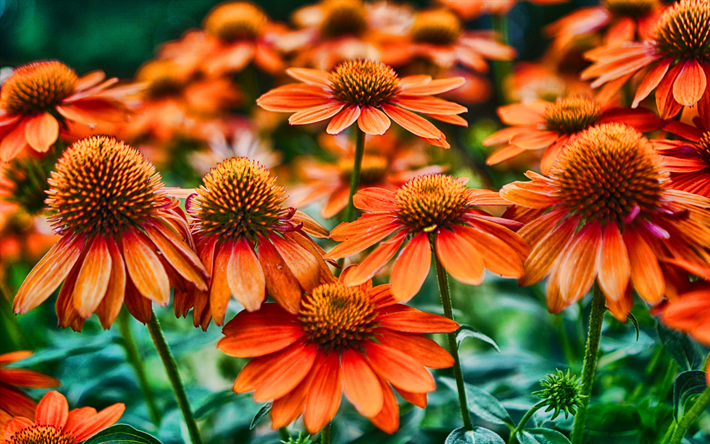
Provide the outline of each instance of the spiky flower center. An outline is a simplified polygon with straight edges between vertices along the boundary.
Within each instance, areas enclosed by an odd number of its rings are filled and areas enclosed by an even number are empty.
[[[57,163],[48,182],[50,186],[46,203],[53,214],[50,220],[57,231],[61,233],[68,232],[88,235],[98,233],[105,235],[118,235],[128,228],[140,226],[161,205],[166,202],[166,197],[158,192],[162,184],[160,175],[156,172],[155,167],[136,150],[123,142],[109,136],[92,136],[75,142],[67,149]]]
[[[75,441],[70,434],[65,434],[54,426],[50,425],[33,425],[33,426],[25,428],[14,434],[10,439],[9,444],[74,444]]]
[[[361,184],[374,184],[380,182],[389,170],[389,162],[387,157],[375,154],[366,154],[363,156],[360,173],[360,180]],[[352,176],[353,166],[353,159],[349,158],[346,158],[339,161],[338,166],[341,173],[341,180],[348,182]]]
[[[696,152],[710,168],[710,132],[704,132],[700,138],[696,146]]]
[[[368,106],[378,106],[399,93],[398,76],[391,67],[379,61],[363,60],[350,60],[340,63],[330,75],[331,88],[335,97],[348,105]]]
[[[411,31],[412,40],[419,43],[425,43],[437,45],[449,45],[455,43],[458,39],[463,31],[463,27],[461,22],[457,16],[451,12],[446,10],[430,10],[418,13]]]
[[[656,9],[660,4],[659,0],[603,0],[602,3],[605,8],[613,15],[619,17],[627,17],[638,18],[647,15]]]
[[[547,128],[563,134],[568,134],[577,132],[587,128],[597,122],[602,113],[601,104],[595,100],[584,97],[574,96],[565,98],[558,99],[556,103],[547,106],[544,115]]]
[[[2,86],[0,93],[0,108],[10,113],[33,114],[52,108],[74,92],[78,81],[78,77],[75,71],[59,61],[41,61],[27,64],[17,68]]]
[[[263,32],[268,22],[268,18],[264,12],[257,6],[248,2],[232,2],[217,6],[206,16],[204,27],[206,32],[226,42],[232,42],[238,40],[251,40],[260,36]]]
[[[563,410],[566,418],[570,415],[575,415],[577,410],[582,404],[583,396],[581,390],[581,386],[580,379],[572,375],[569,370],[565,373],[557,369],[556,374],[549,374],[545,379],[540,381],[543,390],[532,393],[544,400],[548,407],[546,411],[554,411],[552,419],[554,420]]]
[[[313,290],[311,294],[306,296],[302,300],[298,318],[310,341],[316,343],[327,352],[334,350],[339,351],[349,347],[356,347],[359,343],[372,337],[372,332],[377,326],[375,322],[378,312],[369,295],[356,287],[348,287],[340,282],[329,284],[323,284]]]
[[[432,230],[438,227],[447,225],[454,221],[466,210],[467,200],[467,190],[461,180],[448,175],[435,174],[415,177],[404,184],[396,193],[397,217],[404,223],[412,227],[428,230]]]
[[[272,230],[283,217],[287,210],[281,208],[284,201],[284,188],[276,184],[276,179],[269,170],[255,161],[244,158],[230,158],[220,163],[203,177],[203,183],[197,190],[197,195],[190,210],[199,225],[201,231],[209,235],[215,235],[222,239],[236,239],[242,236],[254,237]]]
[[[638,209],[643,215],[657,211],[662,191],[662,177],[658,158],[651,145],[639,132],[632,128],[621,124],[605,124],[588,129],[572,141],[552,171],[551,176],[555,182],[558,196],[564,205],[572,212],[580,215],[584,220],[605,221],[622,224],[625,218]]]
[[[363,2],[359,0],[325,0],[322,4],[323,18],[320,28],[321,35],[326,38],[347,35],[359,35],[367,29],[367,11]]]
[[[167,59],[157,59],[148,62],[141,66],[136,75],[137,82],[149,84],[145,90],[148,96],[153,97],[157,97],[169,95],[179,94],[187,83],[188,79],[187,72],[174,62]]]
[[[657,22],[655,30],[655,38],[657,47],[661,52],[678,58],[693,59],[700,61],[710,61],[710,0],[681,0],[668,8]]]

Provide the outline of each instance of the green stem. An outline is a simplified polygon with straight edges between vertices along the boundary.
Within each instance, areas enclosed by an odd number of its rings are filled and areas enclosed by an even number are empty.
[[[582,385],[581,389],[582,403],[575,416],[572,431],[571,438],[572,444],[581,444],[583,437],[587,413],[597,361],[604,315],[606,310],[605,305],[605,297],[598,285],[594,285],[589,327],[582,373]]]
[[[7,336],[12,343],[12,347],[6,351],[23,349],[28,350],[32,350],[33,348],[25,336],[16,315],[12,311],[12,306],[9,297],[10,293],[5,287],[5,282],[0,282],[0,311],[6,320],[3,324],[3,328],[6,329]]]
[[[504,83],[507,78],[512,74],[512,62],[508,60],[493,61],[493,70],[498,100],[499,104],[506,104],[508,101],[505,92],[506,89]],[[506,13],[501,15],[493,15],[491,16],[493,28],[496,31],[499,43],[506,45],[508,44],[508,25]]]
[[[511,433],[509,441],[510,444],[514,444],[514,440],[517,434],[518,433],[523,430],[526,424],[539,409],[547,405],[545,400],[543,400],[534,405],[532,408],[527,411],[515,429]]]
[[[669,443],[670,444],[680,444],[683,438],[690,427],[710,403],[710,387],[707,387],[695,401],[692,407],[683,416],[678,423]]]
[[[161,415],[154,398],[150,385],[148,381],[144,364],[142,357],[132,333],[130,323],[130,316],[126,310],[122,310],[118,319],[119,329],[123,338],[122,343],[126,352],[129,362],[133,367],[137,377],[140,386],[146,401],[151,418],[154,424],[158,426],[161,420]]]
[[[173,390],[179,407],[181,411],[188,429],[192,444],[201,444],[202,442],[197,425],[194,418],[176,363],[156,316],[153,311],[148,327],[151,336],[156,348],[165,368],[167,375]]]
[[[354,161],[351,179],[348,205],[345,214],[345,222],[351,222],[353,218],[355,210],[354,206],[353,197],[356,193],[360,184],[360,175],[365,143],[365,133],[357,127],[356,130],[356,141]]]
[[[282,427],[278,429],[278,431],[279,437],[281,441],[288,443],[290,439],[290,435],[286,427]]]
[[[449,346],[449,350],[453,357],[455,362],[453,368],[455,379],[456,379],[460,409],[464,427],[467,430],[473,430],[473,425],[469,413],[464,380],[461,367],[455,331],[447,334]],[[446,272],[436,254],[434,254],[434,260],[436,265],[437,277],[445,316],[450,319],[454,320],[447,276]]]
[[[331,423],[329,422],[324,428],[321,433],[321,437],[320,444],[330,444],[331,438]]]

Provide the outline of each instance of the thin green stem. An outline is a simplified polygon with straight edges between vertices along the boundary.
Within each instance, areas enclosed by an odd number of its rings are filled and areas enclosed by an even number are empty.
[[[459,401],[459,405],[464,426],[466,430],[473,430],[473,425],[469,413],[464,380],[460,360],[455,331],[447,334],[449,346],[449,350],[453,357],[455,362],[453,368],[454,374],[456,381]],[[446,271],[443,267],[436,254],[434,254],[434,259],[436,266],[437,277],[444,311],[446,317],[454,321],[454,319],[450,294]]]
[[[572,444],[581,444],[582,442],[586,420],[588,406],[592,388],[597,361],[604,315],[606,310],[605,305],[605,297],[598,285],[595,285],[593,291],[593,298],[591,306],[590,322],[589,327],[582,373],[582,385],[581,389],[582,403],[575,416],[572,431],[571,438]]]
[[[518,433],[523,430],[526,424],[539,409],[547,405],[546,401],[544,400],[534,405],[532,408],[527,411],[515,429],[511,433],[509,441],[510,444],[514,444],[515,442],[514,440],[517,434]]]
[[[683,416],[678,423],[669,443],[670,444],[680,444],[683,438],[690,427],[710,403],[710,386],[703,391],[695,401],[693,405]]]
[[[351,179],[348,205],[345,214],[345,222],[349,222],[353,219],[355,210],[354,206],[353,197],[356,193],[360,184],[360,176],[365,144],[365,133],[357,127],[356,130],[356,141],[354,161]]]
[[[119,314],[118,323],[119,329],[123,338],[122,343],[130,363],[134,369],[141,389],[145,398],[148,409],[153,423],[158,426],[161,420],[161,415],[154,398],[147,376],[143,360],[137,344],[133,335],[130,324],[130,316],[125,309]]]
[[[512,62],[508,60],[493,61],[493,71],[498,99],[499,104],[506,104],[508,101],[506,95],[505,81],[509,78],[512,73]],[[491,15],[493,29],[497,33],[498,41],[502,44],[508,45],[508,23],[506,14],[499,15]]]
[[[188,429],[192,444],[201,444],[202,442],[197,425],[194,418],[176,363],[156,316],[153,311],[148,327],[151,336],[156,348],[165,368],[169,380],[175,395],[178,404]]]
[[[329,422],[323,429],[321,433],[321,437],[320,444],[330,444],[331,438],[331,423]]]

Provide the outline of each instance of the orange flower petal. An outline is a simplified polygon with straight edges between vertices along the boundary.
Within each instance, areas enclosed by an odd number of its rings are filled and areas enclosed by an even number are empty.
[[[454,359],[446,350],[434,341],[426,337],[419,334],[409,334],[391,330],[384,330],[382,335],[378,336],[378,339],[381,344],[400,350],[406,350],[408,354],[425,367],[441,369],[450,367],[454,365]]]
[[[200,291],[207,291],[208,287],[204,276],[206,272],[197,255],[188,247],[186,243],[177,238],[175,234],[170,232],[166,227],[162,227],[158,224],[154,225],[146,225],[144,228],[149,237],[170,265],[184,278],[194,284]]]
[[[228,286],[232,295],[244,306],[247,311],[255,311],[259,309],[266,297],[266,281],[262,268],[256,255],[252,247],[245,238],[240,238],[233,246],[227,265],[226,275]]]
[[[475,244],[471,242],[468,236],[462,236],[460,227],[453,227],[439,229],[436,234],[435,243],[435,251],[437,256],[446,270],[454,279],[465,284],[472,285],[480,285],[483,280],[485,273],[485,269],[483,259],[477,249]]]
[[[433,378],[429,372],[413,358],[404,352],[387,346],[381,345],[371,341],[367,341],[361,345],[366,355],[371,366],[377,373],[396,387],[411,392],[430,392],[435,390],[436,386]]]
[[[73,292],[73,302],[76,309],[83,318],[88,318],[93,314],[105,295],[106,291],[108,287],[112,268],[112,260],[106,240],[98,234],[91,243],[82,264]]]
[[[468,121],[461,117],[457,115],[451,115],[435,114],[427,113],[427,116],[434,119],[459,126],[468,127]]]
[[[399,96],[392,100],[391,103],[412,111],[428,114],[453,115],[460,114],[468,111],[467,108],[456,103],[433,97],[419,97]]]
[[[318,260],[309,251],[302,247],[297,243],[283,238],[277,235],[271,235],[270,239],[289,268],[291,270],[303,289],[310,292],[314,288],[320,284],[320,269]]]
[[[271,411],[272,425],[273,429],[284,427],[291,423],[302,414],[305,408],[305,404],[312,380],[319,364],[315,362],[308,374],[295,389],[282,397],[277,399],[273,402]]]
[[[67,421],[69,412],[68,404],[66,398],[57,391],[48,391],[38,404],[36,413],[35,422],[38,425],[47,425],[59,428],[64,427]]]
[[[510,105],[499,107],[497,111],[501,121],[508,125],[517,125],[534,126],[545,123],[544,115],[546,107],[550,105],[548,102],[540,101],[539,101],[524,105],[518,104]]]
[[[345,393],[349,400],[363,416],[370,417],[377,415],[383,409],[383,392],[378,378],[363,355],[358,351],[347,349],[342,352],[342,380]]]
[[[391,122],[387,115],[375,107],[366,106],[362,108],[361,113],[358,119],[358,127],[367,134],[374,135],[382,135],[389,129]]]
[[[26,359],[32,356],[34,352],[27,350],[20,350],[22,351],[17,351],[1,354],[0,355],[0,367],[11,363]]]
[[[495,165],[510,159],[526,151],[527,149],[519,146],[513,145],[505,145],[492,153],[486,160],[486,165]]]
[[[52,144],[57,140],[59,133],[59,125],[56,119],[50,114],[45,112],[37,115],[29,119],[25,127],[25,138],[30,146],[37,151],[43,153],[47,152]]]
[[[72,433],[72,437],[78,441],[76,442],[81,442],[116,423],[125,411],[125,405],[122,403],[117,403],[102,410],[95,415],[87,415],[82,418],[78,417],[73,418],[72,424],[67,421],[67,426],[65,430]]]
[[[135,286],[141,295],[161,305],[167,305],[170,299],[170,283],[166,272],[160,260],[146,239],[142,238],[132,230],[128,230],[122,237],[123,247],[123,254],[127,270],[130,277]]]
[[[644,77],[638,88],[632,104],[632,108],[636,108],[640,103],[643,100],[657,87],[668,71],[673,59],[671,58],[667,58],[654,65]]]
[[[441,94],[457,88],[467,82],[464,77],[457,77],[456,78],[440,79],[430,81],[425,83],[410,87],[407,84],[403,91],[409,96],[421,96]],[[402,81],[400,81],[400,86],[402,86]]]
[[[682,68],[673,84],[673,96],[677,102],[685,106],[693,106],[700,100],[705,91],[707,84],[707,80],[703,69],[699,63],[694,59],[690,59],[684,63]]]
[[[397,304],[382,309],[378,318],[378,322],[381,327],[408,333],[446,333],[455,331],[459,328],[459,324],[447,318],[438,315],[420,311],[405,305]]]
[[[380,216],[384,219],[388,219],[385,223],[369,225],[369,231],[363,227],[362,235],[355,237],[350,234],[351,227],[366,225],[368,221],[375,222],[382,222],[382,220],[375,220],[380,215],[374,215],[368,218],[365,214],[353,223],[342,223],[331,232],[331,238],[335,240],[343,240],[343,242],[325,255],[325,259],[336,259],[357,253],[373,245],[402,227],[400,222],[390,216]],[[346,234],[347,238],[339,236],[340,233]],[[340,228],[342,229],[336,235],[336,231]]]
[[[684,64],[678,64],[669,70],[658,85],[655,92],[656,102],[660,117],[665,120],[674,116],[682,109],[682,105],[675,100],[672,93],[673,86]]]
[[[508,143],[514,136],[518,134],[527,132],[531,130],[536,130],[536,125],[529,126],[516,126],[508,128],[504,128],[492,134],[484,139],[481,144],[488,147]]]
[[[368,188],[361,189],[353,196],[354,205],[356,208],[370,212],[390,212],[395,210],[396,208],[394,204],[395,198],[395,193],[384,188],[370,187]]]
[[[313,237],[324,239],[329,238],[329,233],[327,229],[310,216],[302,212],[297,210],[291,220],[294,222],[303,224],[303,230],[308,234]]]
[[[314,123],[329,119],[339,113],[343,109],[344,104],[340,102],[332,102],[325,105],[322,105],[298,111],[289,118],[289,124],[294,125],[301,125]]]
[[[96,312],[99,317],[103,328],[109,329],[118,315],[123,304],[126,285],[126,272],[124,262],[119,249],[111,238],[107,243],[110,256],[111,256],[111,274],[108,286],[104,297]]]
[[[528,182],[523,182],[517,181],[506,185],[501,188],[500,195],[505,199],[516,204],[529,208],[540,208],[538,209],[548,208],[558,203],[558,198],[553,195],[551,187],[544,183]]]
[[[421,288],[429,272],[431,261],[431,248],[427,233],[421,232],[413,237],[402,250],[394,263],[391,276],[392,294],[397,301],[403,301],[411,299]]]
[[[577,224],[566,221],[555,227],[556,218],[560,215],[556,215],[550,221],[538,219],[534,222],[539,224],[540,230],[549,229],[539,241],[535,242],[534,247],[525,262],[524,267],[524,273],[519,282],[520,286],[525,286],[535,284],[544,278],[551,270],[575,231]],[[524,228],[530,228],[531,224]]]
[[[25,129],[26,125],[25,121],[21,121],[14,129],[4,136],[0,142],[0,161],[4,162],[8,162],[11,160],[28,145],[25,136]]]
[[[597,261],[598,277],[598,283],[601,289],[608,298],[614,301],[619,301],[624,297],[630,278],[630,270],[629,259],[626,247],[620,232],[616,224],[612,223],[608,223],[604,228],[602,234],[602,241],[599,249]]]
[[[302,68],[292,68],[294,67],[286,69],[286,74],[295,79],[311,85],[321,86],[322,87],[330,84],[329,78],[330,74],[321,70]]]
[[[559,262],[559,279],[561,296],[568,303],[576,302],[589,292],[597,275],[596,262],[601,241],[601,229],[598,224],[594,223],[586,226],[572,238]]]
[[[263,270],[267,289],[269,293],[284,309],[294,314],[298,313],[301,297],[301,288],[299,282],[294,275],[280,254],[267,238],[261,237],[258,244],[258,257]]]
[[[510,143],[517,146],[531,150],[546,148],[553,144],[559,137],[559,133],[552,131],[532,131],[518,134],[511,138]]]
[[[493,222],[476,218],[469,222],[473,228],[463,227],[459,228],[461,236],[473,244],[483,259],[484,266],[494,273],[504,277],[521,278],[524,269],[523,265],[531,250],[527,243],[517,234],[505,227]]]
[[[352,105],[335,115],[328,125],[326,131],[329,134],[338,134],[353,124],[360,117],[361,111],[360,107],[356,105]]]
[[[438,140],[443,139],[443,133],[427,120],[411,112],[398,107],[386,104],[382,104],[383,111],[393,120],[405,129],[420,137]]]
[[[399,427],[399,412],[397,400],[391,388],[387,382],[380,380],[381,388],[383,395],[383,407],[379,413],[375,416],[370,417],[370,421],[377,427],[386,433],[393,434]]]
[[[337,353],[331,353],[321,358],[321,363],[315,374],[311,383],[306,401],[306,408],[304,416],[304,420],[307,430],[310,434],[314,434],[325,426],[335,415],[339,407],[342,396],[342,384],[339,357]]]
[[[84,75],[78,79],[75,89],[77,91],[82,91],[95,86],[102,82],[105,77],[105,73],[99,70],[95,70]]]
[[[305,345],[301,343],[297,343],[283,351],[277,364],[273,365],[270,369],[266,371],[254,393],[254,399],[258,402],[263,402],[274,399],[278,399],[295,388],[304,378],[312,367],[318,353],[317,345],[311,344]],[[337,354],[333,353],[333,354],[337,359]]]
[[[665,280],[657,258],[650,246],[636,230],[632,229],[626,229],[623,234],[623,239],[627,249],[629,258],[631,279],[635,289],[642,298],[653,305],[662,299],[665,292]]]
[[[209,302],[212,315],[216,325],[222,325],[226,314],[227,307],[231,294],[228,275],[230,274],[229,264],[234,253],[234,242],[227,242],[216,247],[214,259],[213,271],[210,286]]]
[[[30,420],[25,417],[13,417],[7,424],[5,428],[4,435],[5,440],[9,443],[14,435],[26,428],[36,425]]]
[[[319,86],[297,84],[282,86],[274,89],[261,96],[256,102],[259,106],[269,111],[282,112],[294,112],[315,107],[328,105],[334,102],[328,93]]]
[[[60,381],[53,377],[45,375],[36,371],[28,369],[21,369],[17,368],[5,369],[0,369],[0,383],[19,387],[32,388],[45,388],[56,387],[61,385]]]
[[[282,350],[294,343],[305,334],[298,324],[293,323],[289,325],[280,324],[268,325],[248,326],[244,328],[240,328],[223,338],[218,342],[217,347],[227,355],[242,358],[262,356]]]
[[[394,236],[389,240],[381,244],[376,248],[359,264],[343,278],[343,282],[348,286],[359,285],[369,281],[375,274],[381,270],[384,266],[394,255],[399,249],[402,243],[408,234],[406,231],[401,231]]]

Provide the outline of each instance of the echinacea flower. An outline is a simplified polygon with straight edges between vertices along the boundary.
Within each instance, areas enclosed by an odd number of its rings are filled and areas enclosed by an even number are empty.
[[[161,189],[161,178],[153,166],[137,150],[114,138],[105,136],[93,136],[76,142],[65,150],[49,180],[50,187],[46,203],[51,214],[50,222],[61,238],[32,270],[23,283],[14,300],[14,313],[23,314],[45,301],[64,282],[55,305],[60,326],[81,330],[84,320],[96,312],[104,328],[110,328],[124,302],[135,318],[144,323],[149,322],[152,315],[151,302],[168,305],[171,285],[177,288],[193,286],[206,290],[206,271],[191,247],[192,242],[185,217],[176,199],[170,199]]]
[[[496,150],[485,162],[490,166],[507,160],[529,150],[545,150],[541,160],[541,171],[546,174],[559,156],[579,133],[597,124],[612,122],[626,123],[644,132],[660,128],[661,123],[652,112],[644,109],[630,110],[617,108],[604,110],[601,104],[593,99],[580,96],[573,96],[559,99],[554,103],[542,101],[504,106],[498,109],[498,113],[503,123],[514,126],[502,129],[483,140],[484,147],[505,144]]]
[[[338,134],[356,122],[364,134],[383,135],[389,127],[391,119],[410,132],[431,144],[448,148],[449,146],[443,133],[427,120],[411,111],[416,111],[438,120],[467,127],[467,122],[457,115],[467,111],[466,107],[431,96],[449,91],[463,84],[463,78],[454,78],[433,80],[428,76],[411,76],[400,79],[392,68],[380,62],[369,60],[352,60],[341,63],[330,73],[313,69],[291,68],[286,71],[290,76],[305,83],[284,85],[266,93],[257,100],[257,104],[266,110],[280,112],[296,112],[288,119],[291,125],[300,125],[313,123],[331,119],[326,130],[330,134]]]
[[[85,407],[69,410],[66,398],[56,391],[49,391],[42,399],[37,406],[34,420],[20,416],[13,417],[0,431],[0,444],[75,444],[85,441],[92,436],[109,427],[119,420],[125,409],[125,405],[121,403],[114,404],[98,412],[93,408]]]
[[[661,118],[666,119],[674,116],[685,106],[693,106],[701,100],[710,101],[710,91],[706,88],[710,71],[710,2],[706,0],[681,0],[666,9],[656,23],[651,38],[642,42],[628,42],[623,44],[606,46],[590,51],[585,55],[595,63],[582,73],[582,78],[589,79],[596,78],[591,86],[596,87],[606,84],[607,93],[616,92],[633,76],[642,71],[642,80],[636,89],[636,93],[632,104],[634,108],[654,90],[657,105]]]
[[[426,368],[447,368],[454,364],[453,358],[437,343],[425,337],[422,333],[444,333],[456,331],[458,323],[444,317],[419,311],[411,307],[397,303],[391,294],[389,284],[375,287],[369,282],[356,286],[347,286],[340,281],[321,285],[304,294],[296,313],[289,313],[276,304],[265,304],[259,312],[243,311],[225,326],[218,347],[228,355],[243,358],[253,358],[242,370],[232,387],[236,393],[252,392],[256,402],[273,401],[271,415],[273,428],[284,427],[303,414],[307,432],[314,434],[325,426],[335,415],[339,407],[343,392],[358,411],[386,433],[393,433],[399,426],[398,406],[393,389],[405,399],[420,407],[427,406],[426,394],[435,390],[435,381]]]
[[[416,176],[395,191],[378,188],[361,189],[354,197],[354,205],[366,213],[354,222],[341,224],[331,231],[331,239],[342,242],[325,256],[330,259],[345,257],[367,249],[389,236],[394,235],[373,250],[344,281],[351,285],[361,284],[373,276],[405,245],[394,262],[391,278],[393,296],[399,301],[408,300],[419,291],[429,271],[433,250],[448,273],[455,279],[465,284],[478,285],[482,282],[486,269],[505,277],[519,278],[522,274],[524,261],[529,251],[527,244],[508,227],[519,228],[522,224],[491,216],[475,206],[510,205],[494,191],[466,188],[465,184],[467,180],[439,174]]]
[[[28,146],[40,153],[46,153],[59,136],[60,127],[68,121],[90,126],[103,121],[115,122],[127,119],[128,111],[123,101],[127,96],[140,90],[141,85],[130,85],[111,88],[119,81],[115,77],[104,81],[104,72],[95,71],[79,78],[74,70],[59,61],[40,61],[27,64],[16,68],[0,89],[0,161],[8,162]]]
[[[596,282],[606,298],[606,305],[616,318],[624,321],[633,303],[631,292],[632,288],[649,304],[658,304],[666,293],[670,264],[699,269],[710,269],[710,255],[705,251],[710,245],[710,228],[706,223],[710,214],[710,199],[673,189],[659,157],[648,140],[633,128],[620,124],[605,124],[588,129],[571,142],[546,177],[529,171],[530,182],[515,182],[502,187],[501,196],[528,210],[527,223],[518,233],[531,245],[532,251],[525,264],[525,273],[520,280],[520,285],[532,285],[547,276],[547,301],[549,310],[557,313],[582,298]]]
[[[219,164],[203,177],[202,183],[188,200],[188,211],[199,254],[211,277],[208,288],[194,290],[185,297],[194,302],[193,322],[206,328],[211,318],[220,326],[223,322],[231,295],[249,311],[259,310],[268,293],[289,312],[297,313],[300,302],[302,290],[310,291],[323,280],[334,279],[322,257],[324,252],[308,235],[324,238],[329,233],[310,217],[292,208],[283,207],[285,189],[276,184],[276,177],[256,162],[245,158],[231,158]]]
[[[49,388],[58,386],[61,383],[56,379],[33,370],[18,368],[6,368],[7,365],[27,358],[33,355],[31,351],[17,351],[9,353],[0,354],[0,411],[3,411],[11,416],[22,416],[30,419],[34,419],[36,404],[30,397],[16,387],[31,388]]]

